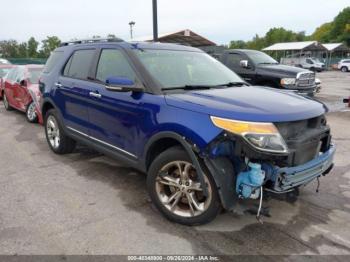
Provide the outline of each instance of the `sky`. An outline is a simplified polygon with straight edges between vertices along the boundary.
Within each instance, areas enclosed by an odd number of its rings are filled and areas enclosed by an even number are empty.
[[[250,40],[255,34],[264,35],[271,27],[282,27],[295,31],[305,31],[310,35],[320,24],[331,21],[343,8],[350,6],[350,0],[217,0],[213,1],[205,0],[158,0],[158,11],[159,33],[173,32],[184,29],[189,29],[219,44],[227,44],[232,40]],[[105,36],[110,33],[126,40],[130,39],[129,22],[135,20],[134,37],[152,36],[152,0],[61,0],[57,1],[43,0],[0,0],[0,40],[13,39],[20,41],[26,41],[30,36],[34,36],[37,40],[41,40],[49,36],[56,35],[62,40],[69,40],[75,38],[89,38],[94,35]]]

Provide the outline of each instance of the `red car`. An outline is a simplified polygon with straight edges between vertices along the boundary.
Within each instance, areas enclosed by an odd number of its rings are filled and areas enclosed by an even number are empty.
[[[2,95],[3,91],[2,93],[4,78],[8,73],[14,66],[15,65],[7,64],[1,64],[0,62],[0,98],[2,98]]]
[[[3,98],[3,102],[6,110],[16,109],[23,112],[26,112],[26,117],[29,122],[33,123],[38,122],[42,125],[43,120],[40,108],[40,103],[41,95],[38,83],[39,77],[43,69],[43,65],[27,65],[23,66],[14,66],[8,74],[6,78],[4,83],[4,87],[2,91]]]

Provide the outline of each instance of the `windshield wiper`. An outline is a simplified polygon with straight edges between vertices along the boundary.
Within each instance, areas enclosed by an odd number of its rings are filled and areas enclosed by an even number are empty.
[[[230,82],[223,84],[217,86],[222,86],[233,87],[237,87],[249,85],[245,82]]]
[[[278,62],[274,63],[270,62],[263,62],[258,64],[269,64],[267,65],[276,64],[280,64]]]
[[[172,87],[162,88],[162,90],[176,90],[180,89],[185,90],[191,90],[204,89],[208,89],[213,88],[216,86],[204,85],[186,85],[182,86]]]

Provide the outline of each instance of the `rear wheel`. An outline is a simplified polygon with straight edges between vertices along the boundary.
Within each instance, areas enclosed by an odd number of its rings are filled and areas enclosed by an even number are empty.
[[[349,69],[345,66],[344,65],[341,69],[342,72],[347,72],[348,70]]]
[[[26,112],[26,117],[28,122],[33,123],[37,123],[38,121],[38,117],[36,111],[35,103],[32,101],[28,106]]]
[[[3,102],[4,106],[7,111],[11,111],[12,109],[12,107],[10,105],[5,92],[3,94]]]
[[[192,163],[190,158],[184,150],[178,147],[174,147],[167,150],[158,156],[151,165],[147,179],[147,185],[148,191],[153,202],[163,215],[170,220],[185,225],[197,225],[207,223],[214,219],[222,208],[219,200],[217,188],[210,174],[204,174],[204,180],[207,187],[208,195],[204,196],[202,186],[195,168]]]
[[[76,143],[75,141],[66,135],[63,129],[61,124],[59,123],[59,119],[57,115],[57,113],[55,109],[51,109],[46,113],[44,125],[45,127],[46,138],[51,150],[57,154],[64,154],[71,153],[75,149]]]

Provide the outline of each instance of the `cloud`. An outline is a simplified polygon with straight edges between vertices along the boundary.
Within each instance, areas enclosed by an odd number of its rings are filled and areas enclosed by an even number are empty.
[[[218,0],[214,1],[194,0],[158,0],[159,26],[159,33],[169,32],[188,28],[218,43],[227,43],[231,40],[241,39],[246,40],[250,39],[257,33],[263,36],[269,28],[282,26],[288,29],[310,33],[318,26],[323,23],[331,20],[344,8],[350,5],[350,0],[339,0],[335,1],[321,0],[247,0],[243,1],[233,0]],[[49,35],[56,35],[65,41],[74,38],[85,38],[94,35],[106,36],[107,34],[112,33],[125,39],[129,39],[129,21],[135,21],[134,33],[136,37],[152,35],[152,0],[100,0],[96,1],[90,0],[62,0],[58,1],[36,0],[29,1],[25,0],[1,2],[0,31],[0,39],[16,39],[24,42],[31,36],[42,39]]]

